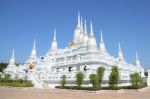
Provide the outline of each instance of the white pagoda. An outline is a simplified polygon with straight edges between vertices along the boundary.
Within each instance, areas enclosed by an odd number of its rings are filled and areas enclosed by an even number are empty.
[[[46,54],[39,58],[36,55],[36,41],[34,41],[33,48],[30,56],[24,64],[19,66],[18,73],[18,75],[22,75],[19,77],[22,78],[26,76],[31,80],[32,80],[35,85],[40,87],[49,87],[53,88],[58,85],[60,84],[60,80],[62,79],[62,75],[66,75],[67,85],[74,86],[75,84],[76,74],[80,71],[82,71],[84,75],[84,81],[83,85],[86,86],[91,86],[90,82],[89,81],[89,75],[93,73],[96,73],[97,68],[101,66],[103,66],[105,69],[103,80],[104,81],[100,84],[103,86],[108,86],[108,81],[112,66],[118,66],[119,70],[120,81],[118,85],[121,86],[126,86],[131,85],[130,80],[130,74],[135,72],[139,72],[141,76],[141,77],[145,77],[144,74],[144,69],[141,65],[136,51],[136,59],[135,64],[133,64],[127,63],[123,56],[123,53],[121,49],[120,43],[119,42],[118,53],[118,57],[115,57],[110,55],[105,47],[105,45],[103,37],[103,33],[102,31],[98,34],[100,34],[100,44],[97,44],[97,42],[95,38],[94,33],[92,22],[90,24],[90,32],[87,31],[86,19],[83,23],[82,18],[78,12],[78,20],[77,25],[74,31],[74,34],[73,39],[70,43],[70,45],[62,49],[63,48],[58,48],[57,44],[56,33],[56,29],[54,29],[54,33],[53,38],[51,45],[51,47]],[[11,71],[12,76],[16,72],[14,61],[15,61],[14,54],[13,52],[13,54],[7,69],[6,68],[6,73],[10,71]]]

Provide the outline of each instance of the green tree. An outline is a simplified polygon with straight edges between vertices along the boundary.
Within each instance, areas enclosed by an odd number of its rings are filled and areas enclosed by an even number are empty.
[[[0,73],[0,75],[0,80],[2,77]]]
[[[11,76],[9,74],[5,74],[4,77],[4,78],[6,81],[11,79]]]
[[[0,72],[4,72],[2,71],[7,67],[8,63],[0,63]]]
[[[104,67],[99,67],[97,70],[98,83],[99,87],[101,83],[102,82],[105,69]]]
[[[141,85],[142,81],[142,79],[139,73],[135,72],[136,73],[130,74],[130,80],[133,87],[137,87]]]
[[[79,88],[80,88],[84,78],[84,74],[82,72],[78,72],[76,75],[76,83],[78,87]]]
[[[60,80],[61,86],[63,89],[66,83],[66,76],[64,74],[62,77],[62,78],[61,82]]]
[[[113,66],[111,70],[111,72],[109,78],[109,84],[112,88],[113,87],[115,86],[116,87],[118,83],[120,78],[119,77],[119,71],[117,66]]]
[[[96,88],[98,87],[98,78],[96,74],[90,74],[89,78],[91,83],[92,83],[93,87]]]

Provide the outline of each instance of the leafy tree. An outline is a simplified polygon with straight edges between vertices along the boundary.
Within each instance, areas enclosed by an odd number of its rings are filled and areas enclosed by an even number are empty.
[[[99,87],[102,81],[105,69],[104,67],[99,67],[97,70],[98,83]]]
[[[98,87],[98,78],[96,74],[90,74],[89,78],[91,83],[92,83],[93,87],[96,88]]]
[[[117,86],[118,83],[120,78],[119,77],[119,71],[117,66],[113,66],[111,70],[111,72],[109,78],[109,85],[112,87]]]
[[[66,83],[66,76],[64,75],[63,74],[62,79],[60,83],[61,83],[61,86],[63,89]]]
[[[0,63],[0,72],[4,72],[2,71],[7,67],[8,63]]]
[[[76,74],[76,83],[78,86],[80,88],[84,78],[84,74],[81,72],[80,72]]]
[[[8,74],[5,74],[4,77],[5,80],[10,80],[11,78],[12,77]]]
[[[136,72],[130,75],[131,83],[133,87],[137,87],[141,85],[142,81],[142,79],[139,73]]]

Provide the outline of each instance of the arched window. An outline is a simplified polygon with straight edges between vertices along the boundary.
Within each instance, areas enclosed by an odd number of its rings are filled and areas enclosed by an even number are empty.
[[[85,64],[84,69],[84,71],[87,71],[87,66]]]
[[[69,67],[69,72],[73,71],[72,70],[72,67]]]

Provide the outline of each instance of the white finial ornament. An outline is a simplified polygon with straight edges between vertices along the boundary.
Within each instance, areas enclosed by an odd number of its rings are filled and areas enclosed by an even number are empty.
[[[79,29],[80,25],[80,12],[78,10],[78,21],[77,26]]]
[[[14,49],[13,49],[11,58],[9,64],[10,66],[15,65],[15,53]]]
[[[101,43],[104,43],[103,36],[102,30],[101,32]]]
[[[34,38],[33,48],[31,52],[30,58],[36,58],[36,40]]]
[[[34,39],[33,50],[36,50],[36,39]]]
[[[90,36],[93,36],[94,35],[93,31],[93,27],[92,22],[91,20],[90,29]]]
[[[81,28],[81,33],[83,33],[83,24],[82,15],[81,17],[81,26],[80,24]]]
[[[56,34],[56,29],[54,29],[54,35],[53,40],[51,46],[52,51],[53,50],[57,49],[57,45]]]
[[[15,52],[13,48],[12,57],[10,58],[15,58]]]
[[[84,20],[84,33],[87,34],[87,31],[86,20]]]
[[[56,29],[54,29],[54,32],[53,41],[56,41]]]
[[[136,51],[136,65],[139,66],[140,66],[140,62],[138,57],[138,53]]]
[[[84,20],[84,32],[83,39],[83,43],[86,47],[88,39],[87,30],[86,24],[86,20]]]
[[[124,58],[123,59],[123,55],[120,44],[119,42],[119,49],[118,56],[119,60],[123,60]]]
[[[103,37],[102,30],[101,32],[101,38],[100,47],[100,51],[106,51],[104,42]]]
[[[92,23],[91,21],[90,28],[90,34],[87,45],[88,49],[92,50],[96,50],[97,49],[97,45],[96,40],[94,36]]]

